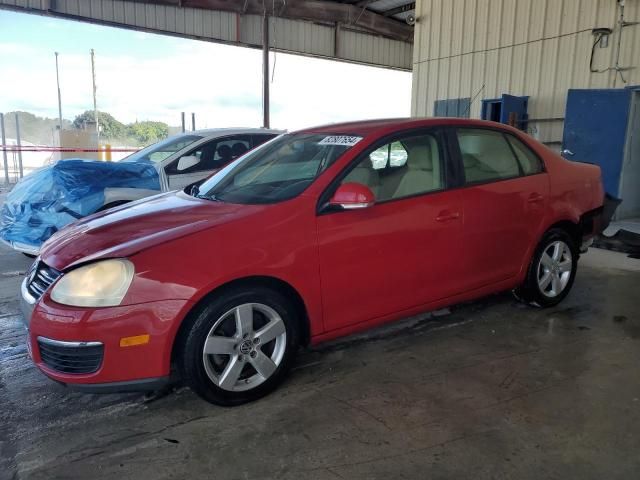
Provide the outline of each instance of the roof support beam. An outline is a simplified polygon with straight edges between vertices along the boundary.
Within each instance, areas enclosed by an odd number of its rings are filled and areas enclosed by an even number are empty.
[[[312,11],[311,20],[298,17],[297,11],[290,14],[289,7],[299,9],[300,4],[310,9],[311,0],[286,0],[286,8],[282,11],[284,0],[265,1],[259,0],[164,0],[90,0],[92,2],[64,0],[0,0],[0,9],[128,29],[152,33],[259,49],[263,46],[261,21],[265,13],[270,17],[270,24],[279,35],[277,43],[273,40],[270,49],[289,53],[403,70],[412,70],[412,38],[395,39],[382,34],[380,30],[364,28],[358,18],[361,13],[363,21],[370,16],[390,22],[395,27],[399,26],[409,28],[404,23],[353,5],[351,10],[341,10],[340,20],[329,21],[332,16],[322,9]],[[335,1],[315,0],[313,5],[341,5]],[[295,28],[295,35],[282,35],[283,29]],[[217,10],[211,7],[223,4],[225,10]],[[246,7],[246,15],[240,11]]]
[[[260,0],[246,0],[242,1],[226,0],[143,0],[147,3],[156,3],[177,6],[235,12],[241,14],[248,14],[263,15],[266,6],[267,13],[272,16],[281,16],[285,18],[313,21],[330,24],[340,23],[344,25],[351,25],[379,35],[394,39],[412,43],[413,39],[413,28],[400,22],[354,5],[320,0],[287,0],[286,9],[282,9],[281,0],[276,1],[276,12],[270,11],[273,7],[273,2],[264,2]]]
[[[392,16],[397,14],[402,13],[409,11],[414,10],[416,5],[416,2],[413,2],[403,5],[381,12],[382,15],[386,17]]]

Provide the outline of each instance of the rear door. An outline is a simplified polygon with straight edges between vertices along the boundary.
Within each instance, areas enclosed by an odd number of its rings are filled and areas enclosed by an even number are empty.
[[[356,182],[369,186],[376,198],[375,206],[363,209],[321,213],[317,219],[317,227],[325,325],[329,331],[391,314],[451,295],[457,291],[463,265],[460,258],[461,244],[461,205],[459,192],[446,189],[446,149],[440,133],[431,131],[410,134],[389,140],[367,151],[355,161],[351,169],[338,183]]]
[[[542,162],[537,155],[516,137],[498,130],[477,128],[460,128],[452,132],[456,138],[463,167],[465,186],[461,190],[464,213],[463,236],[464,240],[465,290],[471,290],[512,278],[518,274],[537,239],[543,221],[549,193],[549,183]]]

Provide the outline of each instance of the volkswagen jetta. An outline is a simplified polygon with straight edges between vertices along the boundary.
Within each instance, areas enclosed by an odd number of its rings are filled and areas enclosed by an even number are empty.
[[[408,119],[370,121],[313,128],[280,136],[224,168],[201,185],[186,192],[171,192],[88,217],[55,234],[44,246],[22,286],[22,302],[33,360],[46,375],[65,384],[93,392],[154,388],[167,381],[173,366],[192,389],[209,401],[227,406],[250,401],[268,393],[284,378],[300,345],[315,344],[421,312],[501,291],[514,290],[521,300],[542,307],[558,304],[571,289],[581,248],[600,230],[604,196],[599,167],[565,160],[521,131],[500,124],[464,119]]]

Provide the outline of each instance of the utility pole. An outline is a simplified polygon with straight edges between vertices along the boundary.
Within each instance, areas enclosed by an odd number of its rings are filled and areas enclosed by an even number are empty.
[[[98,139],[100,135],[98,114],[96,96],[96,84],[95,61],[95,53],[93,48],[90,52],[91,54],[91,67],[92,71],[93,93],[94,119],[96,126],[96,131]]]
[[[192,112],[192,131],[195,131],[196,129],[195,113]]]
[[[270,117],[269,112],[270,108],[269,106],[270,102],[269,97],[269,19],[265,8],[263,17],[262,30],[262,37],[263,47],[262,51],[263,55],[263,128],[270,128]]]
[[[185,112],[181,112],[181,125],[182,133],[185,133],[186,129],[185,118]]]
[[[60,88],[59,73],[58,58],[59,52],[55,52],[56,74],[57,86],[58,102],[59,124],[59,130],[62,130],[63,126],[62,123],[62,119],[61,96],[61,90]]]
[[[23,163],[21,145],[20,131],[20,127],[19,116],[17,112],[15,113],[16,135],[16,142],[18,149],[17,151],[18,155],[19,174],[19,178],[23,178]]]

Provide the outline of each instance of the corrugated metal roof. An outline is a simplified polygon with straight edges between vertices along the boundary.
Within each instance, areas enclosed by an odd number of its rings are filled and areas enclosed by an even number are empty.
[[[204,40],[260,48],[262,44],[262,31],[264,8],[268,6],[269,44],[275,50],[406,70],[411,70],[413,28],[400,21],[366,9],[369,4],[360,6],[361,2],[338,2],[322,0],[308,0],[295,2],[250,0],[237,1],[215,0],[60,0],[51,3],[40,0],[0,0],[0,7],[31,13],[46,13],[51,16]],[[397,0],[376,0],[380,5],[386,1],[401,2]]]
[[[356,0],[328,0],[340,3],[344,3],[358,6],[363,8],[390,18],[392,18],[404,23],[406,18],[410,14],[415,14],[415,1],[403,0],[374,0],[370,1]]]

